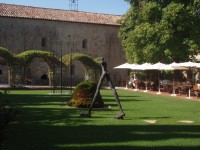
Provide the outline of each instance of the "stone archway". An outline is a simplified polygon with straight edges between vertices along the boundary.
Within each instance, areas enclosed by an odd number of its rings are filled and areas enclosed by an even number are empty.
[[[40,58],[44,60],[48,65],[50,70],[50,77],[53,71],[54,74],[55,72],[55,68],[61,67],[60,66],[61,62],[57,56],[51,52],[47,51],[37,50],[28,50],[16,55],[14,55],[5,48],[1,47],[0,48],[0,57],[2,57],[5,61],[8,67],[9,73],[9,84],[19,84],[23,83],[24,80],[25,82],[25,71],[34,58]],[[71,60],[74,61],[79,61],[84,67],[86,75],[89,77],[89,80],[97,81],[98,76],[100,72],[100,65],[95,60],[88,56],[83,54],[77,53],[75,53],[71,55],[70,54],[63,56],[62,60],[63,66],[65,65],[69,65]],[[51,86],[53,81],[49,81]]]
[[[50,72],[50,77],[49,82],[48,84],[45,80],[45,85],[52,85],[53,80],[51,76],[52,72],[55,73],[55,68],[56,68],[60,65],[60,61],[58,57],[54,54],[48,51],[36,50],[28,50],[26,51],[21,53],[15,56],[20,63],[21,68],[23,68],[21,71],[21,77],[22,81],[24,81],[28,80],[29,77],[28,72],[31,68],[38,68],[39,66],[42,68],[45,68],[45,71],[44,71],[39,74],[38,72],[38,79],[33,79],[34,84],[42,84],[44,83],[41,77],[44,74],[49,75]],[[30,64],[31,64],[33,65],[29,68]],[[47,63],[47,65],[44,65],[45,64],[43,63]],[[35,62],[35,64],[33,64],[31,63]],[[37,64],[40,62],[42,64]],[[42,67],[41,67],[42,65],[44,66]],[[39,71],[41,71],[40,68]],[[37,73],[36,71],[35,73]]]
[[[2,74],[0,75],[3,77],[0,77],[4,80],[3,84],[4,82],[6,83],[10,83],[11,79],[12,81],[11,71],[15,63],[15,58],[13,54],[7,49],[3,47],[0,47],[0,67],[1,71],[3,70]],[[1,83],[3,82],[1,81],[0,81]]]
[[[69,64],[70,66],[70,61],[79,61],[84,67],[86,76],[88,76],[88,80],[91,80],[97,82],[101,67],[100,66],[97,62],[98,61],[96,61],[90,57],[84,54],[76,53],[72,54],[68,54],[64,56],[63,57],[62,59],[64,64],[68,66]]]
[[[12,66],[14,59],[15,59],[13,54],[7,49],[2,47],[0,47],[0,55],[6,62],[8,66]]]

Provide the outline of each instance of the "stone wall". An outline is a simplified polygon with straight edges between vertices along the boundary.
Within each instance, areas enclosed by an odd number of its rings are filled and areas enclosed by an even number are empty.
[[[26,50],[46,50],[55,52],[60,58],[62,50],[62,56],[71,53],[81,53],[89,55],[93,58],[100,57],[104,57],[104,58],[108,65],[108,70],[112,77],[115,84],[118,84],[118,80],[125,80],[127,77],[127,71],[123,70],[117,70],[112,68],[125,62],[125,55],[120,44],[118,37],[119,26],[103,25],[93,24],[77,23],[57,21],[38,20],[32,19],[14,18],[0,17],[0,47],[4,47],[16,54],[20,53]],[[44,61],[38,59],[38,60],[31,64],[30,71],[32,76],[32,80],[37,84],[41,84],[39,81],[42,75],[47,74],[48,66]],[[84,68],[77,62],[72,63],[75,67],[74,76],[74,80],[84,80]],[[67,83],[69,79],[69,73],[67,73],[67,67],[66,72],[64,76]]]

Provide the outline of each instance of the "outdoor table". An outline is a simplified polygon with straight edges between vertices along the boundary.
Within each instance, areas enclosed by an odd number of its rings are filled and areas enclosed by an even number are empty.
[[[171,91],[169,90],[173,90],[173,84],[171,83],[166,83],[164,84],[160,84],[163,86],[164,90],[164,91],[169,92]]]

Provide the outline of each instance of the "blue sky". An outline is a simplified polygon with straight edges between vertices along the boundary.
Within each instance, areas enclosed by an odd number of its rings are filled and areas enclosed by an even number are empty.
[[[109,14],[121,15],[126,13],[126,12],[129,8],[129,4],[125,2],[123,1],[125,0],[78,0],[78,9],[79,11],[92,12],[100,13]],[[30,6],[41,7],[48,8],[63,9],[68,10],[70,9],[69,4],[69,0],[0,0],[0,3],[14,4]]]

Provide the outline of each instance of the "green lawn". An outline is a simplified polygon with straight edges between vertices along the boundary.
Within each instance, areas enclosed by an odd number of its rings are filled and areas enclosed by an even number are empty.
[[[167,150],[171,149],[178,150],[200,150],[200,101],[189,100],[184,98],[179,98],[167,96],[156,95],[140,92],[119,90],[117,91],[126,115],[123,120],[115,120],[114,116],[118,114],[119,110],[115,101],[111,90],[100,90],[105,103],[112,107],[109,109],[94,109],[92,112],[92,118],[80,118],[79,113],[88,110],[84,109],[71,108],[65,105],[70,98],[70,96],[62,95],[49,95],[49,91],[39,91],[10,91],[6,98],[19,109],[19,113],[14,122],[9,127],[7,130],[6,144],[9,150],[72,150],[76,149],[85,150],[94,150],[101,149],[110,150],[161,150]],[[181,120],[186,120],[195,121],[192,123],[178,122]],[[144,121],[156,120],[156,123],[149,123]]]

